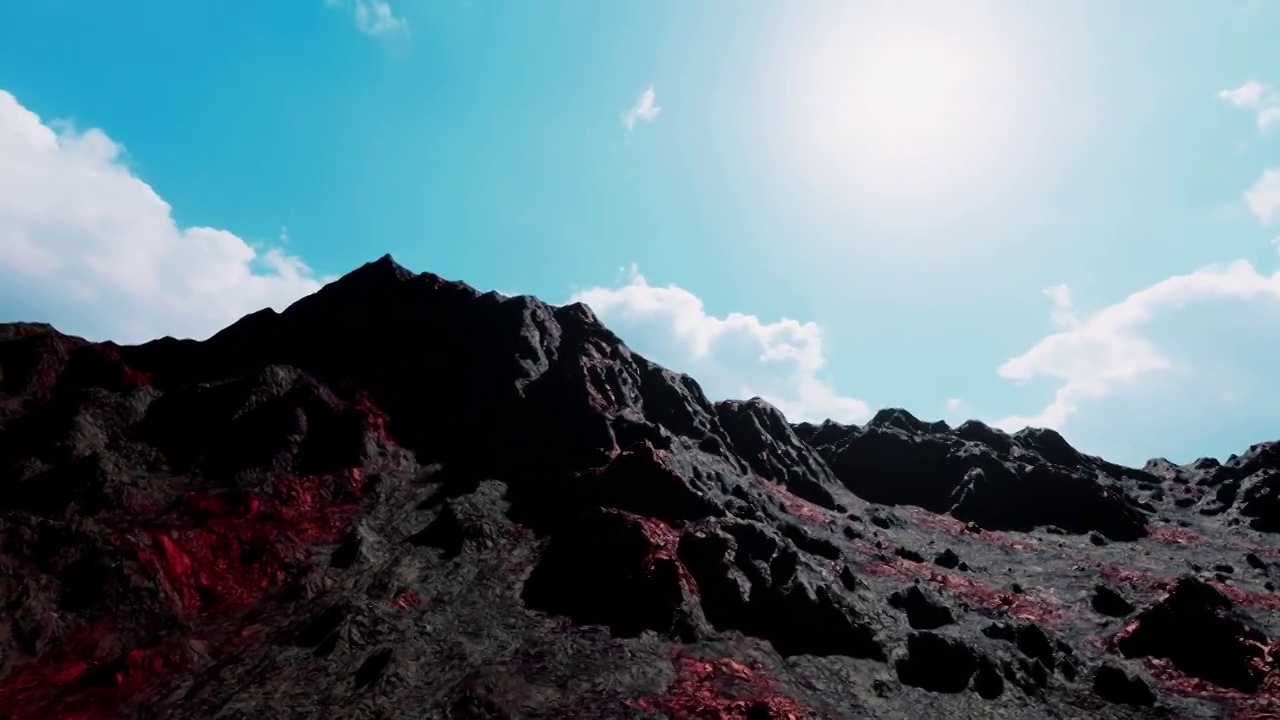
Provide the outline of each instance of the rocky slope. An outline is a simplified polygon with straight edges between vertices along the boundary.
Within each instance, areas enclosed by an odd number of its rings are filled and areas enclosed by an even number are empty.
[[[284,311],[250,315],[205,342],[164,339],[133,347],[88,343],[39,324],[0,325],[0,718],[8,720],[109,720],[116,718],[673,718],[1280,718],[1280,443],[1261,445],[1227,461],[1125,468],[1079,453],[1051,430],[1006,434],[972,421],[955,428],[886,409],[864,426],[790,424],[763,400],[710,402],[695,381],[635,355],[584,306],[553,307],[530,297],[509,298],[400,268],[388,257],[366,265]]]

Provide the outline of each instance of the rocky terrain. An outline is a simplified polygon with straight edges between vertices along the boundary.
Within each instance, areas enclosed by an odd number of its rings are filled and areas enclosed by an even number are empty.
[[[409,272],[387,257],[358,269],[285,310],[253,313],[203,343],[166,338],[138,346],[96,345],[37,324],[0,325],[0,717],[6,720],[223,719],[792,718],[1280,718],[1280,442],[1261,444],[1226,460],[1127,468],[1079,453],[1051,430],[1004,433],[973,421],[954,428],[886,409],[864,426],[792,424],[763,400],[711,402],[694,381],[634,354],[583,305],[558,307]]]

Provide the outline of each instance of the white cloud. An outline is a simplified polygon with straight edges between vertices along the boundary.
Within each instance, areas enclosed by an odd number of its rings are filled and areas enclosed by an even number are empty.
[[[1258,129],[1263,130],[1280,123],[1280,96],[1271,85],[1250,79],[1237,88],[1218,92],[1218,97],[1235,107],[1257,112],[1256,120]]]
[[[661,108],[656,105],[656,96],[654,87],[652,83],[638,98],[634,106],[622,114],[622,121],[628,130],[632,130],[638,121],[653,122],[661,112]]]
[[[1089,316],[1081,317],[1056,303],[1055,318],[1062,330],[1046,337],[1022,355],[1011,359],[997,369],[1000,376],[1018,383],[1045,377],[1060,382],[1053,401],[1035,416],[1012,416],[996,423],[1003,428],[1013,430],[1026,426],[1061,428],[1071,416],[1079,412],[1083,403],[1104,398],[1117,388],[1150,374],[1175,369],[1180,366],[1145,336],[1144,330],[1157,316],[1200,302],[1222,298],[1245,301],[1280,300],[1280,271],[1270,275],[1259,274],[1250,263],[1242,260],[1227,264],[1204,267],[1189,274],[1165,279]]]
[[[1262,175],[1245,194],[1245,200],[1250,210],[1264,223],[1269,223],[1280,218],[1280,168],[1274,168],[1265,171]]]
[[[1259,111],[1257,118],[1257,124],[1260,129],[1266,129],[1273,126],[1280,125],[1280,106],[1265,108]]]
[[[1246,109],[1256,109],[1266,102],[1273,94],[1267,85],[1254,80],[1250,80],[1233,89],[1220,91],[1218,96],[1233,106]]]
[[[576,292],[571,300],[585,302],[639,352],[674,369],[694,375],[712,399],[762,397],[778,407],[792,421],[833,419],[844,422],[860,421],[870,416],[866,402],[839,394],[817,375],[825,362],[821,329],[814,322],[802,323],[787,318],[768,324],[753,315],[732,313],[722,318],[708,314],[700,297],[675,285],[652,287],[633,266],[628,282],[613,288],[596,287]]]
[[[353,16],[357,29],[366,34],[373,36],[385,36],[409,33],[408,21],[404,18],[396,16],[387,0],[324,0],[328,7],[338,9],[349,9]]]
[[[1064,310],[1070,309],[1072,302],[1072,297],[1070,289],[1067,285],[1058,285],[1052,287],[1046,288],[1044,292],[1054,301],[1056,308]]]
[[[945,408],[948,414],[954,415],[964,411],[966,404],[962,398],[954,397],[946,399]]]
[[[0,314],[3,320],[47,320],[66,330],[96,338],[136,341],[164,334],[202,338],[247,313],[268,306],[279,308],[317,289],[321,283],[300,259],[271,246],[260,252],[229,231],[205,227],[178,227],[167,203],[148,185],[133,174],[123,159],[123,148],[98,129],[78,131],[68,123],[47,124],[7,92],[0,90],[0,215]],[[30,317],[34,310],[47,316]]]
[[[1025,426],[1061,427],[1085,405],[1110,396],[1130,397],[1129,408],[1110,406],[1119,413],[1134,416],[1133,405],[1151,405],[1131,400],[1151,390],[1174,395],[1159,401],[1165,407],[1180,405],[1191,412],[1204,410],[1188,404],[1191,395],[1240,398],[1237,388],[1247,387],[1258,374],[1235,356],[1258,336],[1255,327],[1271,327],[1280,308],[1280,269],[1267,276],[1245,260],[1207,266],[1188,274],[1164,279],[1090,315],[1075,312],[1070,289],[1064,285],[1044,290],[1054,303],[1050,318],[1059,331],[1045,337],[1025,353],[1006,362],[996,370],[1001,377],[1021,384],[1039,378],[1058,382],[1053,400],[1036,415],[1007,417],[995,424],[1012,431]],[[1219,97],[1233,106],[1257,112],[1260,129],[1280,121],[1280,98],[1271,86],[1251,80],[1236,88],[1219,92]],[[1248,208],[1263,225],[1280,219],[1280,168],[1267,169],[1243,195]],[[1170,323],[1170,316],[1178,319],[1176,328],[1157,344],[1155,326]],[[1215,305],[1213,301],[1234,301],[1230,307]],[[1274,353],[1275,348],[1261,349],[1263,355]],[[1272,241],[1280,251],[1280,237]]]

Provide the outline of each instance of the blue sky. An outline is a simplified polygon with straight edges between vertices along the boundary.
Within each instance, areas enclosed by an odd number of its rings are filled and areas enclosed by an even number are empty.
[[[390,251],[405,265],[507,292],[531,293],[555,302],[585,298],[635,349],[697,377],[713,398],[762,393],[796,419],[863,420],[879,406],[904,406],[921,417],[1055,426],[1080,448],[1133,464],[1159,454],[1179,461],[1234,452],[1280,434],[1280,255],[1280,48],[1280,0],[1125,2],[864,2],[465,0],[152,1],[0,0],[0,320],[41,319],[87,337],[138,340],[161,334],[201,337],[263,305],[282,306],[356,265]]]

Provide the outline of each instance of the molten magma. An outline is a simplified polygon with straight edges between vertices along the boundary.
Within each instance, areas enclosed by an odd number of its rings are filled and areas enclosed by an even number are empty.
[[[243,609],[256,603],[267,589],[282,582],[289,569],[305,562],[306,546],[336,540],[351,521],[356,509],[350,501],[362,488],[364,476],[357,468],[333,474],[303,477],[286,476],[275,478],[272,494],[248,493],[241,495],[189,493],[178,516],[150,529],[151,547],[138,547],[138,558],[162,577],[183,611],[193,613],[220,609]]]
[[[184,497],[179,509],[151,525],[134,549],[140,564],[173,601],[169,618],[152,618],[151,641],[124,648],[126,633],[126,624],[105,619],[79,627],[31,662],[14,670],[0,685],[0,718],[7,720],[115,720],[126,715],[130,700],[163,679],[190,672],[218,652],[198,640],[201,626],[263,602],[266,593],[306,566],[310,546],[336,541],[353,521],[365,475],[357,468],[326,475],[275,477],[266,492],[226,493],[193,492]],[[191,627],[180,638],[171,627]],[[169,636],[156,640],[162,627]]]
[[[861,563],[856,567],[864,574],[913,580],[920,579],[935,585],[956,599],[1013,617],[1046,625],[1051,625],[1062,620],[1063,611],[1049,600],[1038,597],[1031,590],[1019,593],[1001,590],[963,574],[935,569],[923,564],[907,562],[895,557],[881,561]]]
[[[150,685],[154,680],[187,670],[196,658],[190,644],[167,643],[153,648],[111,652],[119,637],[108,621],[84,626],[47,651],[37,660],[13,672],[0,687],[0,711],[7,720],[115,720],[126,715],[128,701]]]
[[[1160,658],[1142,658],[1142,665],[1164,690],[1179,695],[1211,698],[1221,703],[1224,718],[1231,720],[1280,720],[1280,672],[1277,668],[1276,656],[1280,648],[1274,645],[1261,649],[1262,653],[1257,662],[1266,665],[1266,678],[1260,688],[1254,693],[1247,693],[1222,687],[1205,680],[1187,675],[1179,671],[1170,660]]]
[[[779,693],[771,680],[757,670],[731,659],[703,660],[677,654],[675,658],[676,676],[663,695],[630,701],[631,706],[645,712],[661,712],[676,720],[744,720],[748,718],[772,718],[776,720],[799,720],[809,715],[796,701]]]

